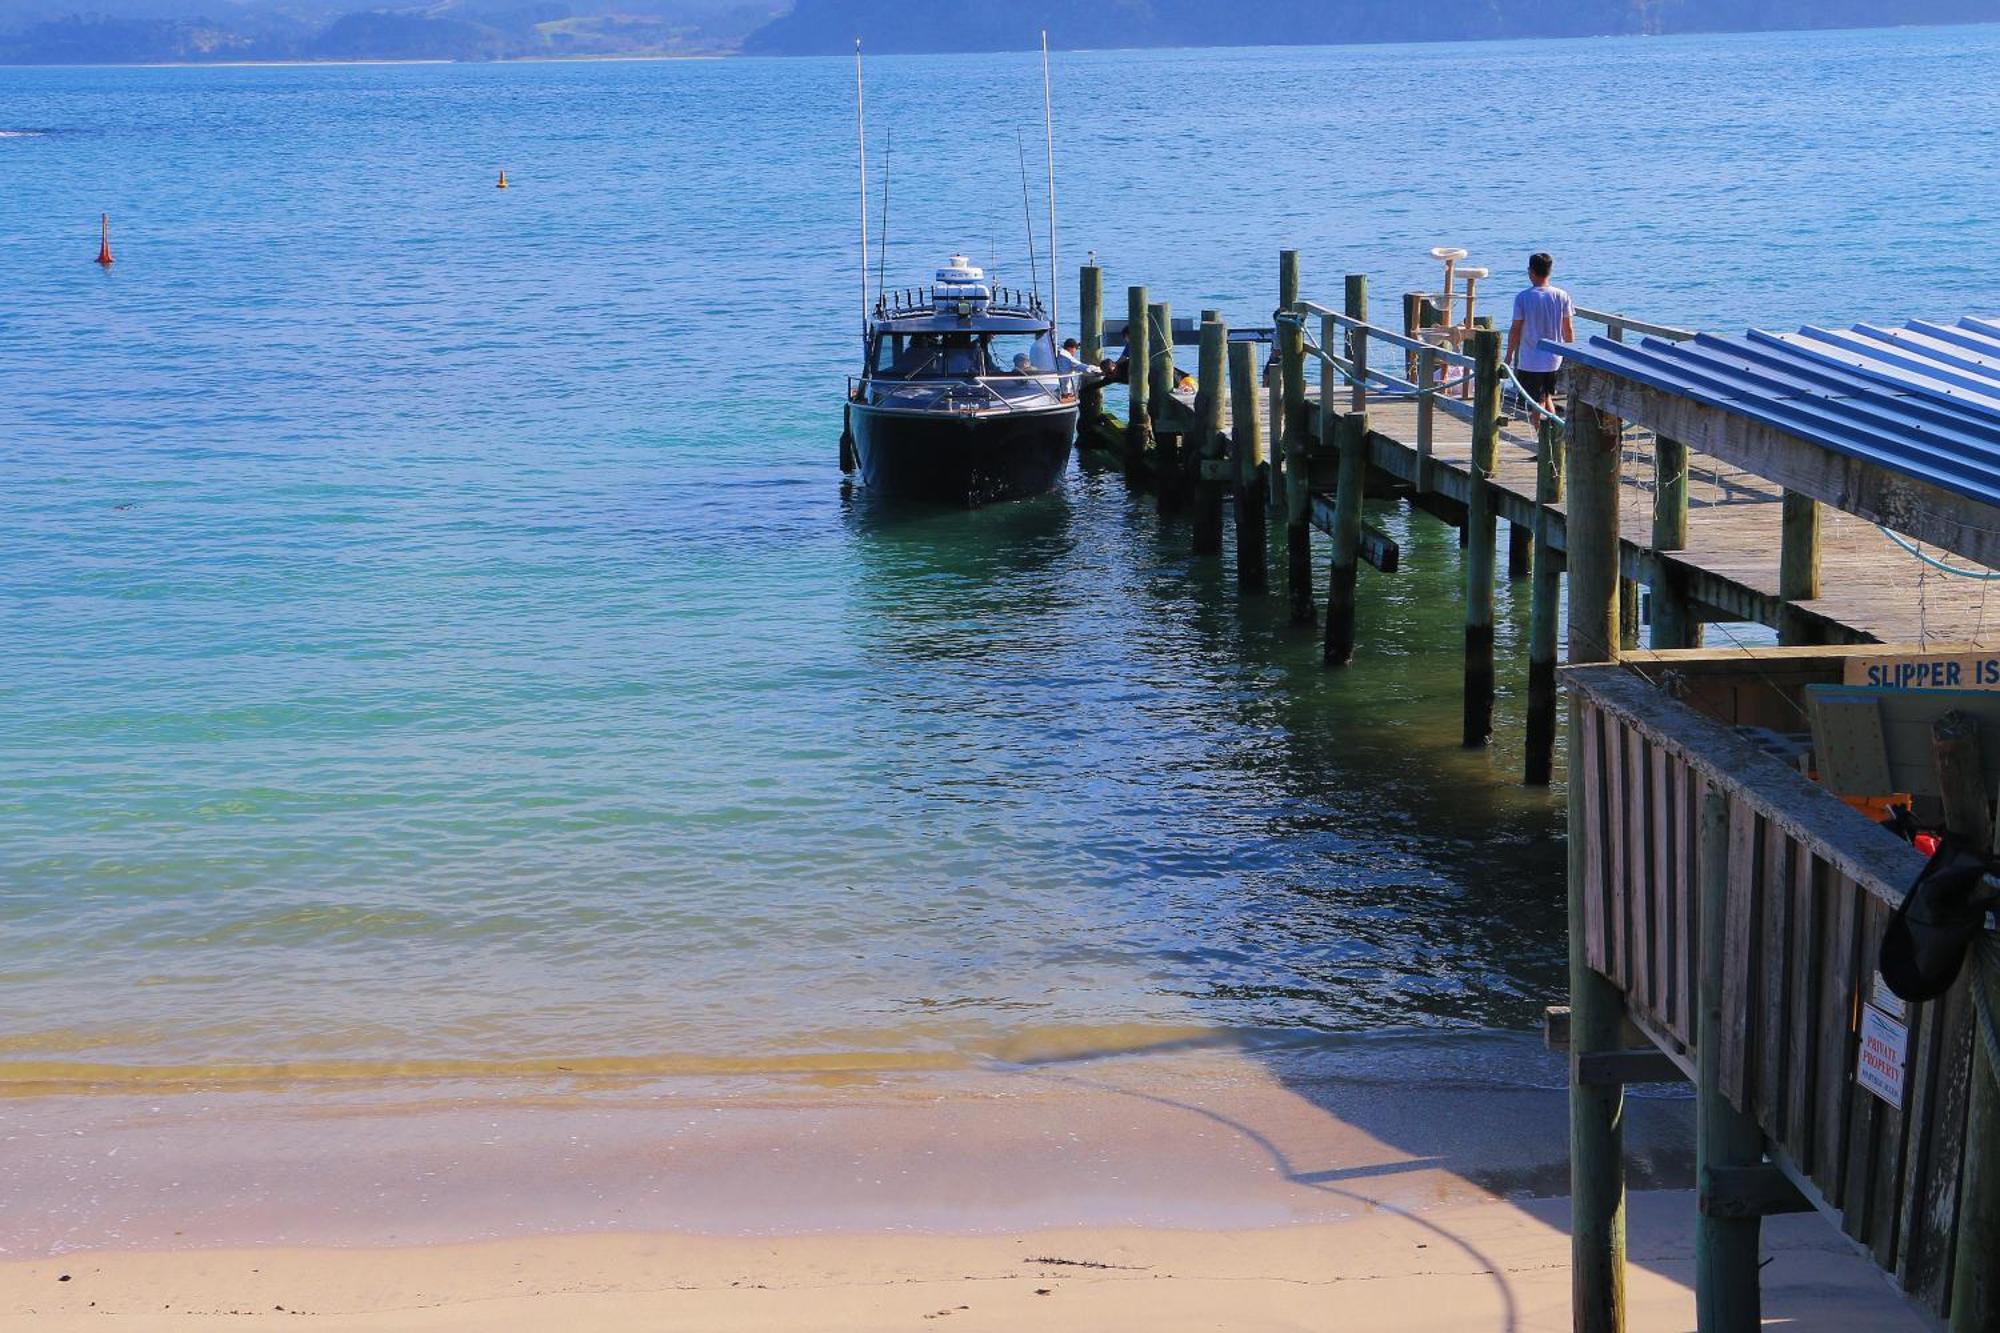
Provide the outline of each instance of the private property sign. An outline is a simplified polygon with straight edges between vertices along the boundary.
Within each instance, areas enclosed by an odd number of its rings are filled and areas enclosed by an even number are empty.
[[[1856,1082],[1897,1110],[1902,1107],[1907,1045],[1907,1027],[1871,1004],[1863,1004],[1859,1048],[1856,1067]]]
[[[1959,653],[1856,657],[1848,659],[1844,666],[1844,683],[1848,685],[1908,689],[2000,690],[2000,651]]]

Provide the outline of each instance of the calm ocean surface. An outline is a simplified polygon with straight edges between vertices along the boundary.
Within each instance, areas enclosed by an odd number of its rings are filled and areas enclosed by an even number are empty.
[[[21,1084],[101,1066],[305,1066],[330,1072],[561,1060],[655,1069],[979,1062],[1216,1029],[1521,1026],[1561,988],[1559,807],[1517,786],[1525,592],[1502,590],[1502,733],[1491,756],[1457,750],[1458,572],[1451,532],[1397,515],[1407,572],[1364,583],[1360,663],[1331,676],[1274,602],[1240,609],[1227,580],[1113,479],[1075,472],[1058,496],[974,513],[891,513],[841,489],[835,448],[857,314],[851,65],[808,61],[0,71],[0,1080]],[[1279,246],[1303,248],[1310,295],[1366,268],[1380,304],[1435,278],[1426,250],[1455,242],[1507,277],[1538,247],[1584,303],[1707,328],[1995,310],[1982,270],[2000,244],[2000,27],[1802,35],[1321,50],[1061,54],[1055,63],[1065,305],[1087,249],[1124,283],[1249,324],[1269,318]],[[889,281],[918,283],[955,247],[1026,286],[1014,135],[1039,133],[1039,70],[1027,56],[870,63],[872,147],[892,133]],[[97,213],[112,213],[115,270],[92,266]]]

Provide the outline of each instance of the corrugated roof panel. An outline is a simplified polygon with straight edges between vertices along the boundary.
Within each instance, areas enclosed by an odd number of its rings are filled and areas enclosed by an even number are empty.
[[[1837,453],[1927,481],[1975,501],[2000,506],[2000,318],[1967,317],[1950,324],[1915,320],[1898,329],[1862,323],[1843,330],[1807,326],[1789,334],[1753,330],[1741,338],[1705,335],[1683,343],[1652,338],[1622,344],[1599,336],[1578,344],[1544,343],[1547,349],[1604,371],[1786,431]]]

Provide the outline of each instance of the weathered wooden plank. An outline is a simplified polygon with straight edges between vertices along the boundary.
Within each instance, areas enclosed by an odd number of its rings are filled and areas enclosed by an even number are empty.
[[[1853,896],[1848,879],[1836,870],[1830,873],[1814,907],[1819,916],[1818,1029],[1814,1101],[1816,1106],[1814,1181],[1831,1206],[1840,1207],[1846,1168],[1847,1091],[1850,1086],[1853,1045],[1852,997],[1849,988],[1853,950]]]
[[[1745,1018],[1756,1027],[1756,1108],[1761,1124],[1775,1137],[1784,1138],[1786,1127],[1785,1083],[1787,982],[1791,963],[1790,901],[1791,861],[1796,846],[1780,827],[1767,821],[1763,828],[1759,890],[1758,1002]]]
[[[1694,765],[1675,755],[1680,774],[1676,819],[1675,842],[1683,868],[1675,934],[1677,948],[1675,1026],[1681,1038],[1692,1046],[1695,1032],[1699,918],[1697,875],[1697,810],[1707,788]]]
[[[1902,1184],[1906,1117],[1902,1110],[1868,1094],[1876,1121],[1870,1173],[1871,1193],[1865,1237],[1877,1264],[1889,1272],[1894,1270]],[[1862,994],[1869,994],[1891,909],[1871,897],[1861,897],[1861,928],[1857,984]],[[1912,1038],[1921,1037],[1922,1005],[1912,1016]],[[1905,1099],[1908,1094],[1906,1069]]]
[[[1649,789],[1650,765],[1644,737],[1634,729],[1623,729],[1626,758],[1626,826],[1624,832],[1627,852],[1628,912],[1625,924],[1630,994],[1650,1007],[1652,1003],[1649,930],[1652,917],[1652,871],[1650,851],[1654,836],[1649,818],[1651,806]]]
[[[1651,949],[1648,967],[1651,984],[1648,994],[1648,1006],[1656,1015],[1666,1016],[1672,1012],[1673,994],[1672,958],[1673,906],[1677,893],[1673,811],[1675,767],[1664,750],[1654,746],[1649,753],[1649,787],[1650,808],[1647,843],[1652,852],[1652,896],[1648,930]]]
[[[1723,1025],[1718,1079],[1721,1090],[1732,1105],[1745,1112],[1754,1110],[1752,1096],[1755,1029],[1750,1017],[1757,1002],[1756,933],[1758,882],[1759,823],[1755,809],[1744,801],[1732,799],[1729,820],[1728,882],[1722,939],[1724,951],[1721,979],[1723,1012],[1732,1019]]]
[[[1825,890],[1828,873],[1825,863],[1802,848],[1793,861],[1788,914],[1792,944],[1787,1006],[1789,1058],[1785,1131],[1780,1140],[1795,1162],[1808,1174],[1813,1173],[1816,1123],[1813,1095],[1817,1082],[1821,1014],[1819,1007],[1820,900]]]
[[[1604,817],[1601,728],[1603,712],[1580,699],[1574,705],[1580,719],[1583,742],[1581,753],[1571,757],[1574,770],[1572,781],[1579,790],[1583,804],[1586,839],[1584,858],[1586,873],[1584,909],[1586,958],[1591,967],[1604,974],[1608,969],[1608,952],[1605,948],[1605,931],[1607,886],[1604,872],[1606,827]]]
[[[1925,1111],[1919,1122],[1925,1130],[1922,1150],[1916,1161],[1917,1181],[1906,1227],[1907,1239],[1898,1265],[1904,1287],[1927,1308],[1940,1312],[1948,1308],[1952,1287],[1961,1178],[1960,1157],[1964,1146],[1971,1071],[1971,1045],[1974,1039],[1972,1008],[1965,976],[1944,996],[1934,1002],[1935,1064]]]
[[[1609,965],[1605,973],[1623,990],[1630,991],[1628,906],[1630,899],[1629,861],[1632,844],[1626,829],[1626,795],[1625,729],[1619,717],[1606,713],[1600,723],[1605,752],[1605,801],[1608,862],[1607,867],[1606,948]]]

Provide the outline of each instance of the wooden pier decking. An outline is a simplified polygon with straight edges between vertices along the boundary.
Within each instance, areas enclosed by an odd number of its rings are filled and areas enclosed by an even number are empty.
[[[1649,586],[1661,559],[1685,571],[1689,596],[1704,609],[1703,620],[1745,620],[1777,629],[1783,609],[1778,590],[1782,488],[1705,454],[1688,453],[1688,545],[1679,551],[1655,553],[1649,546],[1655,492],[1654,455],[1647,439],[1627,440],[1621,474],[1620,526],[1623,576]],[[1820,625],[1823,642],[1948,643],[2000,646],[2000,592],[1988,597],[1990,585],[1931,572],[1865,520],[1830,510],[1820,520],[1821,594],[1791,604]],[[1417,405],[1411,400],[1370,395],[1369,466],[1414,488],[1418,484]],[[1536,440],[1516,422],[1502,428],[1494,486],[1498,519],[1531,529],[1535,518]],[[1471,424],[1439,412],[1436,416],[1429,489],[1449,500],[1465,505],[1471,493]],[[1556,503],[1551,533],[1554,549],[1566,550],[1564,505]]]

